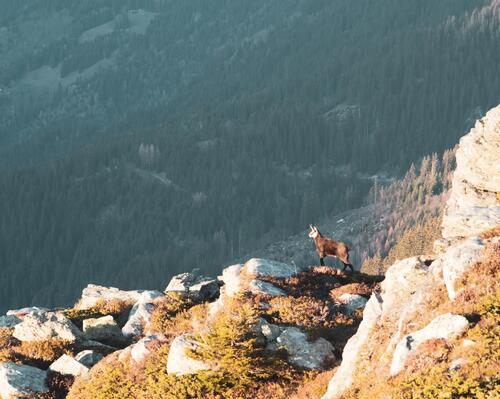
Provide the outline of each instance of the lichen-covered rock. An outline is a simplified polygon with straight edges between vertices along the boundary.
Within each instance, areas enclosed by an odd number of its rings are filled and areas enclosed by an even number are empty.
[[[65,375],[71,375],[75,377],[82,376],[88,374],[89,368],[74,358],[65,354],[60,357],[49,366],[49,370]]]
[[[114,344],[118,345],[122,344],[125,340],[121,330],[118,326],[116,322],[111,315],[98,318],[85,319],[83,322],[83,330],[86,337],[91,340],[101,341],[110,344]]]
[[[183,273],[173,277],[164,292],[172,292],[189,294],[193,296],[198,300],[203,301],[212,300],[218,297],[220,288],[219,283],[216,279],[214,279],[200,275],[198,271],[196,270],[190,273]]]
[[[327,392],[322,399],[336,399],[341,397],[342,393],[350,387],[355,377],[355,369],[360,350],[368,339],[369,335],[380,319],[383,309],[382,305],[383,301],[379,293],[373,293],[366,304],[363,313],[363,318],[355,335],[350,338],[344,348],[342,358],[342,362],[334,376],[330,381]]]
[[[291,265],[284,263],[266,259],[252,258],[244,264],[244,268],[246,273],[251,276],[260,277],[266,277],[285,278],[290,277],[296,274],[301,271],[301,270]]]
[[[368,300],[364,297],[356,294],[345,293],[340,295],[338,299],[344,306],[346,312],[350,314],[354,313],[358,309],[363,308],[366,304]]]
[[[30,312],[23,317],[21,323],[15,324],[13,336],[21,341],[35,341],[44,340],[52,338],[57,338],[68,341],[74,342],[82,338],[82,333],[67,317],[60,313],[56,312],[47,312]]]
[[[162,294],[157,291],[138,290],[128,291],[124,291],[117,288],[100,286],[92,284],[90,284],[82,291],[82,295],[75,307],[77,309],[88,309],[93,307],[100,301],[108,302],[114,300],[124,301],[131,304],[140,301],[144,296]]]
[[[184,334],[175,338],[171,345],[167,362],[167,373],[177,375],[195,374],[199,371],[208,370],[212,367],[207,363],[200,360],[196,360],[189,357],[186,351],[189,350],[194,350],[198,347],[198,343],[193,338],[192,334]]]
[[[335,360],[332,344],[323,338],[319,338],[313,342],[310,342],[306,333],[295,327],[288,327],[278,336],[276,340],[278,348],[282,348],[286,350],[289,362],[303,368],[312,369],[324,369],[327,364]]]
[[[488,112],[484,118],[477,121],[475,127],[461,139],[456,155],[457,166],[454,173],[451,194],[446,206],[442,227],[443,238],[456,237],[469,237],[477,235],[483,231],[500,225],[500,206],[498,196],[500,189],[500,105]]]
[[[33,395],[42,394],[48,392],[48,388],[46,384],[47,372],[31,366],[15,364],[13,363],[0,363],[0,397],[3,399],[9,399],[33,397]]]
[[[133,307],[130,312],[129,317],[127,322],[122,329],[122,334],[126,337],[137,337],[142,335],[144,331],[148,330],[150,325],[153,309],[154,311],[154,305],[150,303],[137,302]]]
[[[270,297],[280,296],[284,296],[287,294],[283,290],[277,287],[271,283],[259,280],[253,280],[248,284],[249,291],[253,294],[257,295],[257,294]]]
[[[406,361],[410,353],[417,350],[419,345],[424,342],[431,339],[444,339],[448,340],[462,334],[468,328],[468,322],[466,318],[461,316],[448,313],[437,317],[429,323],[426,327],[411,334],[406,335],[398,344],[394,352],[390,370],[391,375],[396,375],[404,369]]]
[[[75,355],[75,360],[79,362],[85,366],[90,369],[91,368],[101,360],[102,360],[103,356],[103,355],[93,350],[84,350]]]

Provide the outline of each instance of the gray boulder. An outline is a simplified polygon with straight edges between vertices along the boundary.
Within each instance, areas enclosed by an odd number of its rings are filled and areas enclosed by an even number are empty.
[[[334,349],[330,342],[323,338],[319,338],[313,342],[310,342],[306,333],[295,327],[287,327],[276,339],[278,349],[279,348],[285,349],[288,355],[289,362],[303,368],[323,370],[327,364],[335,360]]]
[[[137,337],[142,335],[144,331],[149,329],[149,326],[151,321],[152,313],[154,309],[154,305],[150,303],[139,302],[134,305],[131,311],[127,322],[122,329],[122,334],[127,337]]]
[[[288,264],[276,261],[256,258],[252,258],[244,264],[245,273],[251,276],[260,277],[264,276],[268,277],[283,278],[291,277],[301,271],[301,269]]]
[[[126,339],[123,335],[121,330],[111,315],[98,318],[86,319],[83,322],[83,330],[85,335],[87,339],[92,340],[103,342],[110,344],[114,344],[119,345],[123,343]]]
[[[406,335],[398,344],[394,352],[390,370],[390,374],[393,376],[399,373],[404,369],[406,361],[411,352],[418,350],[418,346],[425,341],[432,339],[449,339],[454,338],[462,334],[468,328],[468,322],[466,318],[462,316],[447,313],[436,318],[429,323],[426,327],[411,334]]]
[[[38,394],[46,393],[48,392],[48,388],[46,384],[47,372],[30,366],[22,365],[11,363],[0,363],[0,397],[3,399],[13,399],[31,397]]]
[[[89,368],[74,358],[65,354],[62,355],[62,356],[52,363],[49,367],[50,370],[65,375],[71,375],[75,377],[83,376],[88,374]]]
[[[216,299],[219,295],[220,286],[218,280],[200,275],[198,271],[196,270],[190,273],[183,273],[173,277],[165,290],[165,293],[172,292],[193,295],[198,300],[203,301]]]
[[[199,343],[196,342],[191,334],[184,334],[175,338],[171,345],[167,362],[167,374],[181,375],[194,374],[200,371],[208,370],[212,367],[207,363],[200,360],[196,360],[189,357],[186,351],[190,349],[193,350],[199,347]]]
[[[21,322],[15,325],[13,336],[20,341],[35,341],[44,340],[52,338],[57,338],[72,342],[74,342],[82,338],[82,333],[67,317],[60,313],[54,312],[30,312],[23,317]]]

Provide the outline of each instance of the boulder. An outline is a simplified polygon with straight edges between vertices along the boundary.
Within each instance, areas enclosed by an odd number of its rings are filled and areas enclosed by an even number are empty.
[[[88,309],[93,307],[100,301],[105,301],[120,300],[132,304],[140,301],[143,296],[148,296],[163,295],[157,291],[138,290],[130,291],[124,291],[117,288],[100,286],[92,284],[89,284],[82,292],[81,298],[75,306],[76,309]]]
[[[291,265],[276,261],[256,258],[252,258],[244,264],[244,268],[246,273],[251,276],[260,277],[266,277],[285,278],[293,276],[302,270],[301,269]]]
[[[483,231],[500,225],[500,205],[498,199],[498,193],[500,193],[500,162],[498,161],[500,152],[500,105],[488,112],[485,117],[477,121],[473,129],[461,139],[456,154],[457,165],[453,178],[451,194],[446,206],[442,226],[442,233],[444,238],[457,237],[469,237],[477,235]]]
[[[199,371],[208,370],[212,367],[207,363],[200,360],[196,360],[189,357],[186,351],[189,350],[195,350],[199,345],[193,338],[192,334],[184,334],[175,338],[171,345],[167,362],[167,373],[177,375],[195,374]]]
[[[359,352],[367,340],[372,330],[377,324],[382,316],[383,306],[383,300],[379,293],[373,293],[366,304],[363,313],[363,318],[355,335],[350,338],[344,348],[342,358],[342,362],[334,376],[329,383],[328,389],[322,399],[335,399],[340,398],[345,391],[350,387],[355,377],[355,370]]]
[[[223,290],[225,295],[232,297],[243,289],[243,280],[241,276],[241,271],[244,265],[240,264],[235,264],[224,269],[220,278],[224,284]]]
[[[10,363],[0,363],[0,397],[3,399],[9,399],[31,397],[34,395],[46,393],[48,392],[48,388],[46,384],[47,372],[34,367]]]
[[[13,336],[20,341],[35,341],[44,340],[52,338],[57,338],[72,342],[74,342],[82,338],[82,333],[67,317],[60,313],[54,312],[30,312],[23,317],[21,322],[15,325]]]
[[[16,316],[12,315],[8,315],[4,316],[0,316],[0,328],[12,328],[14,327],[21,322],[21,319]]]
[[[281,289],[275,286],[271,283],[259,280],[252,280],[249,284],[249,291],[253,294],[257,295],[258,294],[265,296],[271,297],[282,296],[286,296],[286,293]]]
[[[75,356],[75,360],[90,369],[91,368],[101,360],[104,356],[101,354],[93,350],[84,350],[80,352]]]
[[[98,318],[85,319],[83,322],[83,330],[87,339],[94,340],[110,344],[120,345],[124,343],[125,339],[121,330],[111,315]]]
[[[71,375],[75,377],[79,377],[88,374],[89,368],[72,357],[64,354],[60,357],[49,366],[49,370],[65,375]]]
[[[368,300],[364,297],[356,294],[344,293],[337,298],[343,305],[345,309],[346,313],[350,314],[354,313],[358,309],[363,308],[366,304]]]
[[[218,280],[200,275],[196,268],[192,273],[183,273],[173,277],[165,290],[165,293],[174,292],[193,295],[197,300],[204,301],[216,299],[219,295],[220,286]]]
[[[410,353],[416,351],[421,343],[431,339],[444,339],[449,340],[462,334],[468,328],[468,322],[466,318],[462,316],[447,313],[436,318],[429,323],[426,327],[411,334],[406,335],[398,344],[394,352],[390,370],[390,374],[393,376],[399,373],[404,369],[406,361]]]
[[[142,335],[145,330],[149,329],[152,313],[154,309],[154,305],[150,303],[137,302],[132,308],[127,322],[122,329],[122,334],[126,337],[137,337]]]
[[[306,333],[295,327],[287,327],[276,339],[278,349],[279,348],[285,349],[288,355],[288,361],[294,365],[308,369],[323,369],[331,362],[335,360],[334,349],[330,342],[323,338],[319,338],[313,342],[310,342]]]

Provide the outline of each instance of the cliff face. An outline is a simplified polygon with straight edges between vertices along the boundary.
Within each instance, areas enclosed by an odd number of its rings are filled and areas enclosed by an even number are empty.
[[[416,257],[398,261],[388,270],[380,291],[372,294],[364,310],[363,319],[356,334],[349,340],[344,350],[342,363],[329,384],[328,390],[322,399],[353,398],[433,398],[440,394],[446,397],[484,397],[497,391],[496,360],[500,351],[498,340],[498,325],[500,247],[500,105],[487,113],[460,142],[456,157],[457,163],[451,195],[448,201],[442,224],[443,238],[435,243],[436,255],[429,257]]]
[[[500,198],[500,107],[496,107],[488,112],[484,118],[477,121],[475,127],[465,136],[460,140],[460,144],[456,154],[457,166],[454,176],[451,196],[447,204],[446,211],[444,216],[442,233],[444,238],[465,237],[476,235],[487,229],[500,225],[500,207],[498,206]]]

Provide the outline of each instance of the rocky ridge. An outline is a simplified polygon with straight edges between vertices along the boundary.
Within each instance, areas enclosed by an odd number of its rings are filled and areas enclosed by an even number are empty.
[[[447,203],[442,225],[443,238],[435,243],[435,257],[415,257],[397,261],[387,272],[379,292],[372,294],[364,310],[363,319],[356,334],[349,340],[344,350],[341,364],[331,381],[323,399],[378,397],[392,397],[396,391],[399,397],[410,398],[421,398],[418,383],[411,379],[418,371],[419,362],[427,362],[426,368],[447,363],[449,371],[459,369],[458,365],[468,362],[463,358],[452,358],[452,353],[459,352],[458,348],[478,344],[467,338],[467,334],[486,322],[488,314],[481,313],[484,301],[498,301],[498,287],[500,227],[500,105],[487,113],[461,141],[457,153],[457,167],[454,177],[451,195]],[[437,342],[446,348],[446,360],[433,358],[433,350],[426,352],[426,344],[438,346]],[[474,275],[473,266],[482,264],[488,266],[482,279]],[[496,380],[485,376],[481,386],[487,386]],[[479,280],[476,287],[463,283],[475,278]],[[362,374],[367,374],[372,381],[359,381]],[[465,375],[457,378],[457,385],[467,379]],[[404,392],[403,383],[409,384],[411,390]],[[473,315],[464,313],[464,309],[474,309]],[[500,347],[488,348],[498,354]],[[390,390],[382,385],[393,386],[392,395]],[[441,309],[450,311],[439,315]],[[489,249],[491,256],[484,255]],[[463,391],[453,391],[457,395]],[[451,382],[453,376],[447,376]],[[439,376],[433,376],[439,381]]]

